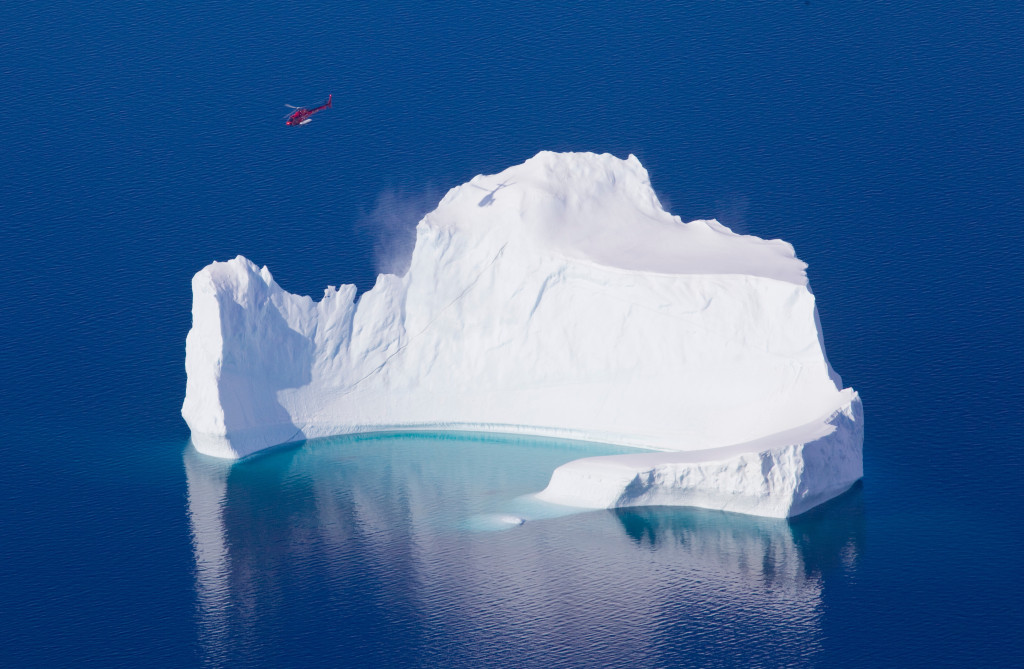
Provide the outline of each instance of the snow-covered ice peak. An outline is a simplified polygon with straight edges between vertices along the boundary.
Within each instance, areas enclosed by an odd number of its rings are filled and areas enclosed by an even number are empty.
[[[802,285],[806,284],[805,263],[796,258],[792,245],[780,240],[767,240],[735,233],[715,220],[698,220],[688,223],[664,211],[651,185],[647,171],[633,154],[624,161],[608,154],[542,152],[530,160],[495,175],[474,177],[469,183],[452,189],[423,223],[439,230],[452,230],[529,247],[534,252],[556,254],[626,270],[674,274],[742,274],[772,278]]]
[[[385,274],[356,303],[354,286],[329,287],[319,302],[283,291],[267,270],[241,257],[204,268],[193,279],[193,326],[186,343],[187,388],[183,411],[198,451],[234,459],[276,444],[341,433],[387,430],[485,430],[581,439],[678,453],[595,463],[585,459],[558,469],[543,497],[587,506],[678,503],[788,516],[839,493],[860,477],[862,422],[859,399],[830,368],[804,266],[788,243],[735,234],[715,221],[684,222],[663,210],[637,158],[544,152],[524,163],[454,188],[419,224],[409,269],[403,277]]]

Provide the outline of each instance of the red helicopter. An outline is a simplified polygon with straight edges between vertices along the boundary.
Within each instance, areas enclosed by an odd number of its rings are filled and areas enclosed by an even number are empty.
[[[287,116],[286,126],[299,126],[308,123],[313,119],[309,118],[316,112],[332,107],[332,95],[329,95],[327,101],[322,105],[312,109],[297,107],[290,105],[284,105],[296,110]]]

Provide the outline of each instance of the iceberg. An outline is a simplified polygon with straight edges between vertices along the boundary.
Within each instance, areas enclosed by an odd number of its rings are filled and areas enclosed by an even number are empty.
[[[522,164],[452,189],[417,225],[415,246],[405,276],[384,274],[357,300],[355,285],[328,286],[321,301],[283,291],[269,272],[241,256],[207,266],[193,277],[193,324],[186,341],[186,394],[182,410],[198,452],[223,458],[241,458],[278,444],[347,433],[378,431],[488,431],[572,439],[634,447],[637,453],[579,459],[555,469],[541,500],[588,508],[657,505],[686,505],[774,517],[795,516],[845,491],[862,476],[863,415],[858,394],[844,385],[827,360],[819,318],[803,264],[787,242],[737,234],[712,219],[687,223],[664,211],[639,160],[603,154],[543,152]]]

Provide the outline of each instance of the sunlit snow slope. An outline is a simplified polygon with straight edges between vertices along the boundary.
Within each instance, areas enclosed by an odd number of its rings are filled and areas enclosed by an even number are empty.
[[[558,468],[542,497],[557,503],[598,507],[646,504],[684,504],[773,516],[794,515],[842,492],[861,477],[862,416],[856,392],[844,389],[825,356],[813,297],[800,262],[787,242],[737,235],[715,221],[685,222],[663,211],[637,158],[543,152],[525,163],[453,189],[419,224],[410,269],[404,277],[381,275],[373,289],[354,302],[355,286],[329,287],[319,302],[282,291],[268,272],[242,257],[209,265],[193,278],[193,325],[186,342],[187,389],[183,412],[199,452],[234,459],[280,443],[361,430],[486,430],[567,437],[674,452],[581,459]]]

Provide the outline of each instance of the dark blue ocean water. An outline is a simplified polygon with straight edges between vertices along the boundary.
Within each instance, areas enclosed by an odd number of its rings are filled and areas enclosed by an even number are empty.
[[[9,666],[716,666],[1020,666],[1024,652],[1020,344],[1024,171],[1024,10],[1002,1],[907,3],[800,1],[667,4],[574,3],[44,2],[0,5],[0,89],[7,113],[0,130],[0,352],[3,429],[0,468],[0,663]],[[541,488],[554,465],[578,456],[579,445],[473,438],[396,437],[313,442],[229,467],[192,453],[180,411],[193,274],[209,262],[241,254],[269,267],[286,290],[318,296],[327,284],[354,283],[366,290],[408,242],[411,225],[451,187],[522,161],[543,149],[637,154],[668,209],[688,220],[714,216],[737,231],[789,240],[809,266],[832,365],[864,398],[867,430],[864,483],[840,499],[790,523],[675,508],[530,518],[523,526],[500,529],[502,515],[523,513],[521,495]],[[299,130],[283,126],[284,104],[313,105],[332,92],[336,106]]]

